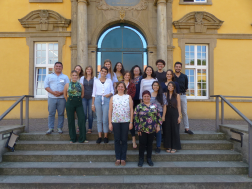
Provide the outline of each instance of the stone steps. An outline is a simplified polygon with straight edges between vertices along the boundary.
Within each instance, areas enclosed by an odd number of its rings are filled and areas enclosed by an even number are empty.
[[[36,133],[21,133],[19,137],[19,140],[34,141],[68,141],[70,140],[69,135],[68,133],[59,134],[54,132],[50,135],[46,135],[45,132],[40,132]],[[194,131],[194,135],[190,135],[185,133],[180,133],[180,139],[183,140],[225,140],[225,134],[218,132],[218,133],[211,131]],[[91,133],[93,134],[88,134],[86,135],[88,141],[97,140],[98,136],[98,134],[96,133]],[[109,140],[114,140],[114,136],[113,133],[109,133],[108,136]],[[129,140],[131,140],[131,134],[129,134],[128,137]],[[138,141],[138,137],[136,133],[136,138]]]
[[[108,189],[119,189],[138,188],[151,189],[155,188],[162,189],[160,188],[173,189],[197,189],[195,188],[202,189],[247,189],[252,188],[252,179],[248,178],[247,175],[118,175],[106,176],[102,175],[94,176],[35,176],[10,176],[2,175],[0,178],[0,188],[9,189],[33,189],[37,188],[42,189],[63,189],[78,188],[93,189],[97,188]]]
[[[8,152],[4,154],[2,158],[4,162],[91,162],[115,162],[115,150],[101,150],[73,151],[69,151],[65,150],[63,151],[22,151]],[[175,154],[167,153],[163,151],[159,154],[153,154],[152,158],[154,162],[179,161],[242,161],[242,157],[240,153],[230,150],[179,150]],[[127,150],[127,162],[138,162],[138,150]]]
[[[114,150],[114,141],[108,141],[110,142],[106,144],[102,143],[97,145],[95,141],[90,141],[87,143],[78,143],[70,144],[69,141],[26,141],[20,140],[22,141],[18,141],[16,147],[15,145],[15,150],[39,150],[37,151],[46,150],[46,151],[53,150]],[[230,150],[233,148],[233,144],[230,142],[223,140],[181,140],[181,143],[182,149],[187,150]],[[128,150],[134,150],[131,140],[128,143]],[[156,146],[155,140],[153,144],[153,150]],[[161,149],[164,150],[163,145],[161,145]],[[136,141],[138,145],[138,143],[140,142]]]
[[[213,162],[200,161],[198,162],[155,162],[153,167],[148,166],[146,162],[142,168],[137,168],[137,162],[127,162],[126,166],[115,166],[113,162],[5,162],[0,165],[0,174],[3,175],[61,175],[94,175],[92,176],[101,175],[166,175],[214,175],[218,174],[225,175],[236,175],[247,174],[248,170],[248,167],[246,163],[234,161],[224,162],[213,161]]]

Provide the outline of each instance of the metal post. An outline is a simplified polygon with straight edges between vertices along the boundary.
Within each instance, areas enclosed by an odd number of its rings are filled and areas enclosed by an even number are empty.
[[[224,124],[224,101],[225,100],[221,99],[221,124]]]
[[[20,125],[23,125],[23,101],[24,100],[20,101]]]
[[[215,123],[216,131],[219,131],[219,97],[216,97],[216,122]]]
[[[28,133],[29,131],[29,97],[26,97],[26,111],[25,126],[25,132]]]
[[[249,171],[249,177],[251,177],[252,179],[252,125],[250,124],[248,124],[249,130],[248,135],[249,133],[249,139],[248,144],[249,142],[248,146],[249,150],[248,148],[248,152],[249,158],[248,156]]]

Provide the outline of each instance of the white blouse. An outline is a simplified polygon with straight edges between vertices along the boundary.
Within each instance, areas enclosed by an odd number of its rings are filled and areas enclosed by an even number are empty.
[[[94,96],[98,95],[104,96],[111,93],[114,94],[113,84],[111,80],[112,79],[109,79],[107,78],[104,83],[103,85],[100,80],[101,79],[95,79],[94,81],[93,88],[92,97],[96,97]]]
[[[121,96],[117,94],[113,96],[113,102],[112,119],[112,123],[117,123],[130,122],[130,110],[129,99],[129,95],[125,94]]]
[[[146,90],[147,90],[151,93],[153,92],[152,85],[152,83],[155,81],[159,81],[156,79],[152,79],[154,78],[150,79],[146,80],[148,79],[142,79],[141,81],[140,88],[139,99],[142,99],[142,93]]]
[[[118,80],[116,74],[114,73],[112,81],[113,83],[118,82]],[[106,76],[106,78],[111,79],[111,75],[109,72]],[[101,74],[99,72],[98,79],[102,78],[101,77]]]

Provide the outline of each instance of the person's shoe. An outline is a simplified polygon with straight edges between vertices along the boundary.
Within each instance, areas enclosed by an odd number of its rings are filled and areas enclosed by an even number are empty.
[[[104,143],[108,143],[108,141],[109,143],[108,138],[104,138]]]
[[[147,162],[149,166],[154,166],[154,163],[152,161],[150,157],[149,159],[148,157]]]
[[[144,162],[144,159],[140,158],[139,157],[138,167],[142,167]]]
[[[60,134],[64,133],[63,132],[61,128],[58,128],[58,133]]]
[[[96,142],[98,144],[100,144],[102,140],[102,138],[98,138]]]
[[[195,134],[190,130],[186,130],[185,128],[185,133],[191,134]]]
[[[155,153],[160,153],[161,149],[160,151],[160,148],[157,147],[155,150]]]
[[[50,128],[46,133],[46,135],[51,134],[53,131],[54,133],[54,130]]]

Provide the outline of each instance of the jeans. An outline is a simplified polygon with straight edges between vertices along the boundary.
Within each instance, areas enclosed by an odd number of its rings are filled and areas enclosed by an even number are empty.
[[[189,129],[189,124],[187,112],[187,100],[186,95],[180,95],[181,101],[181,107],[182,117],[182,121],[184,125],[185,129]]]
[[[108,119],[109,105],[110,97],[108,98],[104,97],[104,104],[102,104],[102,97],[101,95],[97,95],[96,97],[95,95],[95,101],[94,103],[96,112],[97,120],[97,125],[98,133],[102,132],[103,131],[104,133],[108,133]]]
[[[162,127],[160,125],[160,131],[157,133],[155,133],[156,137],[156,147],[160,148],[161,144],[162,137],[161,130]],[[163,113],[164,112],[160,112],[160,116],[162,117]]]
[[[126,160],[127,144],[128,135],[129,127],[129,122],[125,122],[123,123],[112,123],[113,127],[114,134],[114,138],[115,152],[116,158],[118,160]]]
[[[156,133],[152,133],[148,134],[144,132],[141,132],[141,136],[139,136],[139,159],[144,159],[144,153],[147,145],[147,158],[151,158],[152,152],[152,146],[154,138],[154,134]]]
[[[48,97],[48,110],[49,114],[48,119],[48,126],[50,129],[54,129],[54,125],[56,109],[57,109],[58,115],[58,128],[63,128],[64,120],[64,116],[65,106],[66,102],[64,98],[52,98]]]
[[[88,118],[88,129],[92,129],[93,119],[92,104],[92,97],[91,99],[87,99],[83,98],[82,101],[83,108],[86,119]]]

